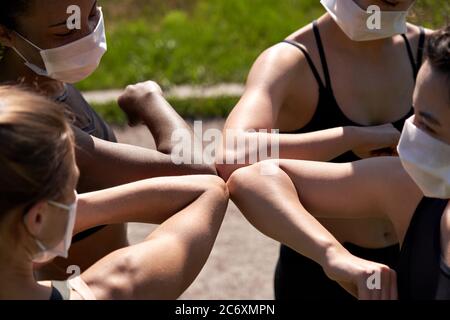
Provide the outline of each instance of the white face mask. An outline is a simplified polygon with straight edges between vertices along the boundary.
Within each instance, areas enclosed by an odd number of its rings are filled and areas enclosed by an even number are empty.
[[[372,27],[369,22],[373,13],[369,13],[360,8],[353,0],[321,0],[322,4],[331,16],[349,38],[354,41],[369,41],[388,38],[398,34],[403,34],[407,32],[407,21],[408,11],[380,11],[380,28]]]
[[[41,250],[43,250],[33,257],[33,262],[38,263],[44,263],[50,261],[55,258],[59,256],[67,259],[69,250],[71,245],[74,227],[75,226],[77,206],[77,198],[74,203],[70,205],[65,205],[57,202],[51,201],[47,202],[51,205],[68,211],[68,218],[67,223],[65,229],[65,233],[63,238],[60,243],[53,248],[48,248],[39,240],[35,239],[36,243]]]
[[[85,37],[63,46],[45,50],[40,48],[16,32],[16,34],[28,43],[40,51],[40,54],[45,65],[45,70],[31,63],[14,47],[15,52],[25,61],[25,65],[37,74],[41,76],[49,77],[67,83],[77,83],[87,78],[97,69],[102,57],[107,50],[103,14],[100,8],[100,19],[95,29],[92,33]]]
[[[398,152],[403,165],[405,169],[427,197],[442,199],[450,199],[450,145],[434,138],[414,125],[413,121],[414,116],[405,122],[405,126],[400,141],[398,148]]]

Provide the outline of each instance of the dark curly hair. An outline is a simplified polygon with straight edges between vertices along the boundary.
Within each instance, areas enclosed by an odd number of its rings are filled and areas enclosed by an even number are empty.
[[[446,74],[450,79],[450,25],[441,30],[437,31],[429,38],[427,50],[428,58],[432,66],[437,70],[441,72]]]
[[[16,19],[18,15],[25,12],[32,2],[32,0],[2,0],[0,3],[0,24],[10,29],[16,28]]]
[[[448,26],[432,34],[428,40],[427,49],[428,60],[433,69],[442,74],[446,77],[448,88],[448,96],[450,100],[450,25],[446,25]]]
[[[28,8],[33,1],[34,0],[0,0],[0,25],[7,27],[9,29],[17,29],[17,19],[18,15],[23,14]],[[2,59],[5,48],[0,44],[0,60]]]

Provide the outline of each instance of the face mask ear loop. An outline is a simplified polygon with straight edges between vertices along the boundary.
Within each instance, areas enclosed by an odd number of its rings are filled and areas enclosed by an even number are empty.
[[[20,37],[23,40],[35,48],[40,51],[42,51],[42,49],[37,46],[33,43],[24,37],[19,33],[16,31],[13,32]],[[12,48],[16,53],[17,54],[27,63],[29,63],[29,62],[25,57],[24,55],[20,53],[18,49],[14,46]]]
[[[43,49],[42,49],[36,45],[16,31],[13,32],[18,35],[21,39],[25,41],[29,44],[35,48],[40,51],[43,51]]]
[[[30,63],[29,62],[18,50],[14,47],[11,48],[16,52],[16,54],[22,58],[26,63]]]
[[[69,211],[71,207],[69,205],[65,205],[57,202],[52,201],[48,201],[49,204],[55,207]]]

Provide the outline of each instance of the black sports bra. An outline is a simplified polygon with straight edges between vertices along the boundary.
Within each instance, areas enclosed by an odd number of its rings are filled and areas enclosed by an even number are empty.
[[[402,248],[397,269],[399,298],[403,300],[450,300],[450,268],[445,262],[442,257],[441,242],[441,220],[450,200],[424,198],[418,206],[409,226]]]
[[[288,40],[282,41],[294,46],[301,50],[305,57],[319,86],[319,101],[314,115],[310,122],[302,128],[291,133],[305,133],[324,130],[337,127],[348,126],[357,126],[361,127],[361,125],[355,123],[346,117],[339,106],[333,92],[330,75],[324,49],[319,30],[317,21],[313,21],[313,29],[319,52],[321,62],[325,77],[325,84],[323,83],[318,71],[306,49],[300,44],[294,41]],[[408,39],[406,35],[402,35],[405,41],[407,52],[412,66],[414,79],[416,79],[417,75],[422,63],[425,40],[425,33],[422,27],[420,31],[419,47],[417,57],[417,61],[415,61],[412,49]],[[361,160],[352,152],[348,152],[331,161],[340,163]],[[413,108],[401,119],[392,124],[400,131],[404,130],[403,129],[404,122],[413,115]]]

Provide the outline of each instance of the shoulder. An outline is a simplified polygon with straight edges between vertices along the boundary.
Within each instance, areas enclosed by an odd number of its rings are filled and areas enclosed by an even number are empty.
[[[315,92],[313,87],[316,83],[314,78],[311,73],[309,64],[305,55],[298,46],[281,41],[262,52],[254,64],[248,78],[247,85],[247,89],[258,88],[267,88],[274,92],[281,92],[287,96],[293,92],[297,92],[299,88],[304,88],[308,92]],[[298,36],[292,35],[285,39],[291,41],[305,48],[306,52],[309,52],[308,46]]]
[[[413,49],[418,49],[419,42],[422,29],[424,32],[425,38],[429,37],[429,36],[435,31],[421,26],[409,23],[407,25],[408,30],[406,34],[406,35],[408,39],[411,43]]]
[[[89,117],[91,116],[90,112],[94,110],[93,109],[92,106],[88,103],[83,95],[74,85],[70,84],[65,84],[67,92],[67,99],[65,102],[68,106],[72,108],[74,112],[78,112],[87,113]]]
[[[442,251],[443,259],[444,257],[446,264],[450,266],[450,201],[445,211],[441,221],[441,233]]]
[[[81,92],[72,84],[65,84],[69,97],[74,98],[80,98],[84,100],[84,98]]]
[[[252,73],[256,72],[259,76],[263,75],[263,78],[268,77],[274,79],[287,78],[285,77],[293,76],[303,70],[307,65],[305,57],[301,50],[293,45],[285,42],[281,42],[264,51],[257,59],[252,69]]]
[[[254,64],[254,69],[263,69],[272,71],[268,73],[275,76],[280,75],[299,74],[297,73],[307,67],[307,62],[304,53],[296,46],[292,44],[281,41],[280,42],[263,51]],[[295,43],[304,48],[308,52],[311,44],[312,26],[308,25],[285,38],[285,40]]]
[[[44,287],[48,288],[52,288],[52,282],[50,281],[38,281],[38,284]]]
[[[450,243],[450,203],[449,201],[448,205],[445,210],[442,219],[442,230],[443,234],[445,234]]]
[[[417,39],[418,40],[420,36],[422,30],[424,31],[425,35],[428,35],[434,32],[435,31],[419,25],[411,24],[413,23],[408,23],[407,26],[407,30],[408,28],[407,34],[408,38],[415,39]]]

